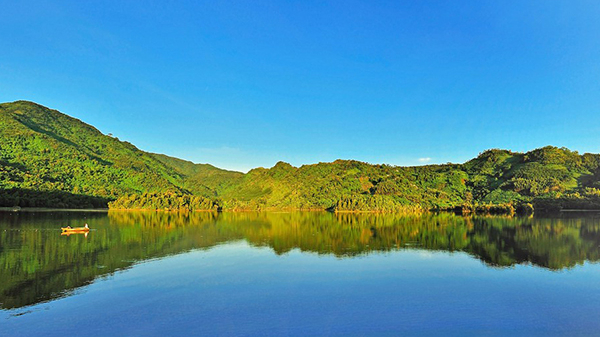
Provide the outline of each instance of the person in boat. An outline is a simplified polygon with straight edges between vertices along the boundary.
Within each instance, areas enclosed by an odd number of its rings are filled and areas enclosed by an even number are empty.
[[[89,229],[87,222],[84,227],[85,229]]]
[[[69,225],[65,228],[70,229],[71,229],[73,228]]]

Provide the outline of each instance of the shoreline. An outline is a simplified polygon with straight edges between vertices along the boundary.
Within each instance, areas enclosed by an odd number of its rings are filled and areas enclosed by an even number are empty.
[[[88,213],[93,212],[97,213],[120,212],[155,212],[178,213],[246,213],[258,212],[277,213],[302,212],[326,212],[336,214],[358,214],[362,213],[381,214],[404,214],[409,215],[446,212],[457,214],[451,210],[432,210],[412,211],[408,212],[400,210],[396,211],[350,210],[335,210],[335,211],[324,209],[273,209],[253,210],[243,209],[221,210],[196,210],[192,211],[186,210],[167,210],[135,209],[121,209],[99,208],[78,209],[74,208],[48,208],[26,207],[21,208],[9,207],[0,207],[0,212],[5,213],[15,213],[24,212],[28,213],[41,212],[49,213],[50,212],[75,212]],[[540,215],[551,213],[600,213],[600,209],[560,209],[562,210],[550,211],[538,210],[537,214]],[[464,215],[496,215],[496,214],[472,212]]]
[[[110,210],[107,208],[101,208],[85,209],[63,208],[48,208],[26,207],[21,208],[9,207],[0,207],[0,212],[8,212],[12,213],[27,212],[96,212],[100,213],[104,212],[108,212]]]

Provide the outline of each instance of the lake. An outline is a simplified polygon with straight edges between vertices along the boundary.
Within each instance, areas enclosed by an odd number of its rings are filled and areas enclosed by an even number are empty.
[[[0,336],[217,335],[511,335],[597,335],[600,327],[600,215],[567,214],[553,218],[463,217],[450,214],[411,216],[384,214],[336,214],[324,212],[270,213],[50,212],[0,212]],[[61,235],[60,227],[86,224],[92,229],[89,234]]]

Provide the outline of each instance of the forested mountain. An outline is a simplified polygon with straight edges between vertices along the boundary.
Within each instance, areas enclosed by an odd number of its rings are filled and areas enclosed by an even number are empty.
[[[17,101],[18,102],[0,104],[0,205],[7,206],[81,207],[106,207],[107,202],[123,195],[137,193],[170,193],[185,194],[190,192],[185,188],[189,173],[167,160],[161,160],[159,156],[142,151],[131,144],[103,134],[93,127],[74,118],[31,102]],[[226,176],[229,172],[212,167],[202,167],[199,171],[205,176],[213,174]],[[219,185],[213,179],[208,185],[213,186]],[[203,194],[216,194],[205,190]]]
[[[524,206],[523,212],[529,212],[534,205],[538,208],[600,208],[600,154],[580,154],[567,149],[548,146],[525,153],[517,153],[505,150],[488,150],[464,164],[453,164],[412,167],[399,167],[384,165],[372,165],[360,162],[339,160],[332,163],[323,163],[296,168],[286,163],[279,163],[270,169],[257,169],[250,171],[234,189],[227,190],[223,192],[224,206],[248,208],[321,208],[339,210],[386,210],[445,209],[457,207],[462,211],[470,211],[510,213]]]
[[[298,167],[282,162],[269,169],[256,168],[246,174],[223,170],[207,164],[197,164],[164,155],[143,152],[131,144],[103,134],[91,126],[61,113],[30,102],[0,103],[0,206],[89,207],[105,207],[109,202],[112,208],[209,210],[304,209],[324,209],[340,211],[414,211],[455,208],[465,212],[473,211],[510,213],[519,210],[527,212],[533,209],[564,208],[600,208],[600,154],[585,154],[550,146],[523,153],[495,149],[486,151],[466,163],[412,167],[376,165],[350,160],[341,160]]]

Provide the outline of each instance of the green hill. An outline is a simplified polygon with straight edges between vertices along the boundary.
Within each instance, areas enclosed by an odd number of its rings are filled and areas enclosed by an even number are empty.
[[[307,165],[297,168],[282,162],[269,169],[255,169],[250,171],[235,188],[223,192],[224,205],[228,208],[276,208],[325,209],[354,211],[355,210],[380,210],[389,211],[401,208],[406,211],[437,206],[448,207],[461,203],[466,187],[463,181],[467,178],[466,174],[458,169],[456,165],[448,165],[407,168],[384,165],[373,165],[356,161],[338,160],[332,163],[321,163],[313,165]]]
[[[384,165],[372,165],[360,162],[339,160],[332,163],[321,163],[297,168],[281,162],[270,169],[256,169],[249,172],[234,189],[226,190],[222,195],[225,208],[273,209],[288,208],[312,208],[345,211],[372,210],[384,211],[395,210],[443,209],[456,208],[466,212],[483,212],[510,213],[520,210],[528,213],[534,205],[539,209],[576,208],[591,208],[600,209],[600,155],[592,154],[581,155],[568,149],[548,146],[525,153],[517,153],[505,150],[488,150],[464,164],[433,165],[414,167],[399,167]]]
[[[30,102],[0,103],[0,206],[87,207],[106,207],[107,203],[113,208],[212,210],[301,209],[325,209],[339,211],[401,211],[414,212],[431,209],[455,209],[465,212],[484,212],[511,213],[517,210],[573,208],[600,208],[600,154],[579,154],[568,149],[549,146],[524,153],[495,149],[486,151],[466,163],[412,167],[376,165],[350,160],[341,160],[298,167],[282,162],[269,169],[256,168],[246,174],[218,169],[208,164],[197,164],[168,156],[141,151],[131,144],[103,134],[93,127],[61,113]]]
[[[140,150],[131,144],[103,134],[93,127],[74,118],[31,102],[19,101],[0,104],[0,206],[76,207],[105,207],[108,201],[127,194],[149,192],[153,193],[164,192],[185,194],[190,192],[186,189],[187,174],[175,165],[154,155]],[[229,173],[215,168],[202,166],[198,171],[207,176],[213,170],[215,175]]]
[[[505,203],[519,201],[533,202],[540,206],[555,204],[551,207],[596,208],[600,205],[598,199],[600,184],[600,154],[587,154],[581,155],[568,149],[548,146],[525,153],[516,153],[504,150],[490,150],[486,151],[476,158],[462,165],[463,169],[469,174],[469,188],[473,193],[474,200],[486,203]]]
[[[242,178],[244,174],[240,172],[224,170],[215,167],[209,164],[198,164],[161,154],[150,154],[155,158],[167,166],[172,168],[180,175],[184,178],[183,187],[194,194],[209,197],[214,197],[220,194],[220,192],[236,184]]]

